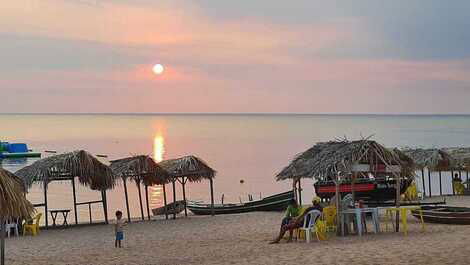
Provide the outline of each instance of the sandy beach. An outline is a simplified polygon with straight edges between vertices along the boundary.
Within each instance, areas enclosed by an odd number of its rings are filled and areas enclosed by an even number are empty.
[[[409,218],[410,226],[409,235],[405,236],[401,233],[385,232],[385,223],[382,222],[382,234],[368,234],[364,236],[333,237],[327,241],[307,243],[303,242],[286,243],[283,241],[275,246],[267,243],[276,235],[282,213],[258,212],[245,214],[210,217],[191,217],[174,220],[156,220],[147,222],[133,223],[126,227],[124,249],[115,249],[113,245],[113,227],[109,225],[82,227],[59,230],[42,231],[40,236],[7,239],[7,264],[295,264],[453,264],[468,264],[470,260],[468,256],[470,249],[470,226],[427,224],[426,232],[422,233],[419,225],[414,218]],[[446,200],[452,205],[470,205],[470,199],[463,197],[450,197]]]

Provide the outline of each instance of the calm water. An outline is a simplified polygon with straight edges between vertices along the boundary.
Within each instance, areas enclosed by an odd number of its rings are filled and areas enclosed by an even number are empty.
[[[225,202],[247,200],[248,194],[252,194],[256,198],[290,189],[291,183],[275,181],[274,176],[298,153],[303,151],[319,141],[325,141],[344,136],[353,139],[374,135],[374,139],[388,146],[419,146],[423,147],[470,146],[470,116],[392,116],[370,115],[16,115],[0,115],[1,132],[0,140],[14,142],[25,142],[36,151],[54,150],[60,153],[84,148],[94,154],[106,154],[109,160],[137,154],[150,154],[158,160],[193,154],[202,158],[218,171],[215,181],[215,198],[218,203],[221,196],[225,194]],[[69,182],[51,184],[49,192],[49,208],[72,209],[72,190]],[[203,182],[188,184],[188,199],[209,201],[209,183]],[[108,201],[111,214],[117,209],[125,210],[124,196],[121,183],[115,189],[108,193]],[[131,214],[136,217],[140,214],[136,185],[129,185]],[[30,159],[1,161],[3,167],[11,171],[15,171],[35,160]],[[100,194],[80,187],[78,191],[78,202],[100,199]],[[152,207],[161,205],[163,201],[161,187],[151,187],[150,199]],[[34,185],[27,196],[34,204],[43,202],[42,189]],[[308,201],[313,194],[312,182],[304,181],[302,185],[305,189],[304,202]],[[80,221],[88,221],[88,207],[82,206],[78,208]],[[444,193],[451,192],[448,173],[443,173]],[[101,205],[93,205],[94,218],[103,218]],[[172,198],[171,187],[167,185],[167,199]],[[433,184],[433,193],[437,192],[438,185]],[[433,181],[437,183],[439,178],[433,175]],[[176,194],[181,197],[179,185]]]

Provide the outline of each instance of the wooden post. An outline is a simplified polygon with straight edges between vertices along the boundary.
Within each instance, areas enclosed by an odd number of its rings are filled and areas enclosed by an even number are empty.
[[[165,183],[161,186],[163,186],[163,195],[164,199],[165,215],[165,219],[168,219],[168,214],[166,206],[167,207],[166,189],[166,185]]]
[[[89,221],[91,225],[92,223],[92,218],[91,207],[91,203],[88,203],[89,213]]]
[[[432,197],[432,193],[431,182],[431,172],[428,167],[428,175],[429,191],[429,197]]]
[[[423,197],[427,196],[426,195],[425,179],[424,174],[424,168],[421,169],[422,177],[423,193]]]
[[[141,188],[140,182],[141,181],[137,182],[137,186],[138,190],[139,199],[141,214],[142,221],[144,221],[145,220],[144,215],[144,213],[142,201]]]
[[[442,178],[441,171],[439,171],[439,182],[440,192],[440,196],[442,196]]]
[[[2,217],[0,220],[0,253],[0,264],[3,265],[5,264],[5,234],[6,232],[5,221]]]
[[[292,186],[292,190],[294,194],[294,198],[297,202],[299,204],[297,189],[297,180],[295,177],[293,180]]]
[[[173,207],[177,206],[176,205],[176,194],[175,179],[172,180],[173,194]],[[173,213],[174,211],[173,215],[173,219],[176,219],[176,214],[174,210]]]
[[[214,199],[213,184],[213,180],[211,177],[210,181],[210,185],[211,201],[211,215],[214,216]]]
[[[146,201],[146,205],[148,220],[150,220],[151,219],[149,205],[148,187],[148,185],[145,185],[145,191]]]
[[[461,180],[462,179],[461,176],[461,170],[459,170],[459,179]]]
[[[345,233],[345,231],[341,231],[342,227],[341,226],[341,215],[340,211],[341,211],[340,201],[339,182],[339,177],[338,175],[336,181],[334,181],[335,185],[335,202],[337,215],[336,217],[337,233],[338,237],[341,233]]]
[[[186,198],[185,185],[186,181],[184,177],[182,177],[182,183],[181,181],[182,187],[183,196],[184,204],[184,208],[185,206],[184,211],[186,218],[187,216],[187,209]]]
[[[469,173],[470,172],[466,171],[466,175],[467,189],[469,188],[469,183],[468,185],[469,177]]]
[[[126,203],[126,206],[128,221],[130,224],[131,220],[129,205],[128,196],[127,184],[127,180],[124,176],[123,181],[124,191]]]
[[[352,178],[351,181],[351,190],[353,202],[354,204],[356,200],[355,191],[355,183],[356,177],[355,179],[355,174],[353,173],[351,177]]]
[[[451,181],[452,185],[452,194],[455,195],[454,184],[453,180],[454,178],[454,173],[452,169],[451,174],[451,179],[452,183]]]
[[[105,223],[107,224],[109,223],[108,216],[107,205],[107,201],[106,190],[102,190],[102,199],[104,215],[105,219]]]
[[[301,180],[299,177],[298,182],[298,191],[299,205],[302,206],[302,197],[301,195],[302,191],[301,184]]]
[[[399,208],[400,208],[400,197],[401,193],[400,191],[401,183],[400,179],[401,173],[400,174],[396,174],[396,207]],[[396,211],[396,232],[399,232],[399,224],[400,216],[399,212],[401,211]]]
[[[47,195],[48,183],[44,182],[44,197],[45,213],[45,224],[47,230],[48,227],[48,204]]]
[[[78,218],[77,207],[76,190],[75,183],[75,179],[73,176],[71,180],[72,184],[73,195],[74,211],[75,223],[77,226],[78,222]]]

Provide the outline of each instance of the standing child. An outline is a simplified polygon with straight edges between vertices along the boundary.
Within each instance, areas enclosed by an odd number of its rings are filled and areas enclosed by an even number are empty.
[[[124,239],[123,228],[126,224],[122,219],[122,212],[118,210],[115,214],[116,215],[115,232],[115,245],[116,249],[117,247],[121,248],[121,241]]]

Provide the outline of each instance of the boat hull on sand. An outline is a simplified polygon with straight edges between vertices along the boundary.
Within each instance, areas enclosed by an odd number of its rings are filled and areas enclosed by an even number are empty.
[[[214,214],[230,214],[243,213],[257,211],[282,211],[286,209],[292,199],[294,199],[294,193],[295,192],[291,191],[286,192],[267,197],[260,200],[237,204],[215,204],[213,210]],[[211,204],[188,203],[187,208],[192,212],[197,215],[208,215],[212,214]]]
[[[470,225],[470,208],[464,207],[437,206],[423,206],[421,208],[423,216],[423,220],[430,223],[453,224],[466,225]],[[413,210],[412,213],[414,217],[420,219],[420,215],[418,210]]]
[[[165,206],[157,208],[152,209],[152,212],[154,216],[169,214],[178,214],[183,211],[185,206],[185,202],[184,200],[180,200],[173,203],[167,204],[167,206]]]

